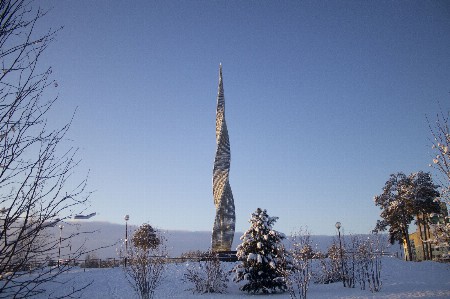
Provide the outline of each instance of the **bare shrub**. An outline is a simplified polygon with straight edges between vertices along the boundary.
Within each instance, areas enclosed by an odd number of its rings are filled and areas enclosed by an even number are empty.
[[[222,265],[217,255],[209,251],[207,254],[203,253],[203,257],[200,261],[191,263],[188,267],[184,276],[183,281],[192,285],[188,290],[194,293],[204,294],[207,293],[225,293],[227,288],[227,284],[229,280],[229,273],[223,269]]]
[[[347,255],[343,256],[344,260],[344,272],[343,279],[345,279],[345,286],[351,288],[355,288],[357,280],[358,272],[358,258],[357,254],[359,243],[359,237],[355,235],[350,235],[350,245],[345,249]]]
[[[371,292],[380,292],[382,285],[381,275],[382,263],[382,255],[386,242],[382,235],[375,234],[372,238],[367,239],[366,241],[362,243],[361,249],[365,249],[359,251],[361,263],[361,267],[364,268],[363,274]]]
[[[128,245],[126,250],[121,252],[126,255],[121,257],[127,258],[128,262],[122,266],[122,268],[128,281],[138,296],[143,299],[148,299],[155,298],[155,290],[161,285],[166,264],[167,254],[167,249],[165,245],[165,239],[163,235],[154,229],[148,224],[144,224],[134,232],[131,244]],[[154,238],[147,238],[150,232],[154,234]],[[156,243],[155,239],[159,239]]]
[[[311,260],[314,256],[314,252],[312,246],[311,236],[309,231],[302,228],[291,236],[291,247],[289,251],[292,265],[290,269],[287,269],[285,277],[286,277],[287,287],[291,298],[298,298],[305,299],[306,297],[312,275],[312,264]]]
[[[346,277],[348,286],[354,287],[357,282],[359,284],[361,289],[365,290],[367,286],[371,292],[378,292],[381,288],[382,284],[381,277],[381,269],[382,253],[384,249],[384,245],[387,241],[380,235],[376,234],[369,237],[365,237],[356,235],[351,237],[352,246],[350,250],[347,250],[346,265]]]
[[[332,245],[328,248],[327,253],[317,252],[316,257],[319,262],[319,271],[313,275],[314,282],[324,284],[332,283],[342,281],[342,271],[340,251],[339,245],[334,238]]]

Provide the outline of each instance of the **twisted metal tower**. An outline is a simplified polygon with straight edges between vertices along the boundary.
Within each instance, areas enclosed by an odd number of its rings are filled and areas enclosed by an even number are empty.
[[[235,229],[235,209],[233,196],[229,182],[230,160],[230,143],[225,118],[225,104],[222,75],[222,66],[220,63],[219,70],[219,80],[216,115],[216,141],[217,145],[213,171],[213,190],[214,202],[216,209],[216,215],[212,235],[212,251],[230,251],[232,245]]]

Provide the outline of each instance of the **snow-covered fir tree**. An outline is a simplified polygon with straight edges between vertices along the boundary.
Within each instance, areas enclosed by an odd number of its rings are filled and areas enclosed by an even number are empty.
[[[253,214],[249,221],[251,225],[241,238],[242,242],[237,248],[237,256],[240,263],[232,270],[235,273],[234,282],[247,281],[240,289],[252,293],[273,293],[279,291],[286,291],[286,283],[283,277],[288,264],[286,252],[281,240],[286,239],[284,234],[274,230],[272,228],[278,217],[269,217],[266,210],[258,208]]]

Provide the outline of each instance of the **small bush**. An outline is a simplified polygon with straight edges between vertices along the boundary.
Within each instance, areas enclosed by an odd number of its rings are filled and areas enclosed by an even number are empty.
[[[229,273],[223,269],[220,261],[214,253],[209,252],[208,254],[204,254],[202,260],[191,264],[187,269],[187,273],[184,274],[183,282],[192,283],[192,287],[186,290],[201,294],[210,293],[225,293],[227,288],[227,283],[229,280]]]
[[[319,252],[315,255],[319,262],[319,271],[313,274],[313,278],[315,283],[326,284],[335,282],[342,281],[342,269],[340,257],[340,252],[339,245],[335,239],[332,244],[328,249],[326,254]],[[345,252],[343,248],[343,255]]]
[[[314,258],[314,253],[312,247],[312,243],[310,234],[308,230],[301,229],[291,236],[291,247],[289,251],[292,262],[292,267],[286,271],[285,279],[286,279],[288,291],[292,299],[297,298],[305,299],[306,297],[312,275],[312,258]]]
[[[165,239],[160,233],[156,231],[148,224],[144,224],[133,234],[132,241],[124,251],[118,251],[125,255],[121,257],[129,262],[123,264],[122,268],[128,281],[138,296],[142,299],[150,299],[155,298],[155,290],[159,287],[162,282],[166,264],[167,249],[165,245]]]

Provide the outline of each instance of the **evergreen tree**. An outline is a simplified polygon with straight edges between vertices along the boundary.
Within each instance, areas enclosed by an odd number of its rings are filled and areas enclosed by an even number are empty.
[[[259,207],[252,215],[250,222],[251,226],[240,239],[244,242],[237,247],[237,254],[238,260],[242,262],[234,268],[235,276],[234,281],[237,282],[244,280],[248,282],[240,288],[242,291],[246,291],[250,293],[272,293],[277,291],[285,291],[287,287],[283,277],[288,263],[285,250],[282,241],[285,237],[285,235],[272,229],[272,227],[279,217],[269,217],[266,210],[261,210]]]
[[[420,171],[407,176],[403,173],[391,174],[390,178],[386,183],[382,194],[375,197],[375,203],[382,211],[380,215],[383,219],[377,223],[375,231],[385,231],[389,226],[389,236],[391,244],[397,241],[406,244],[409,260],[412,260],[412,254],[408,231],[410,223],[416,218],[421,236],[428,240],[429,236],[429,218],[431,213],[440,214],[440,208],[439,203],[435,200],[439,197],[438,186],[434,184],[430,174]],[[430,253],[431,247],[426,243],[422,245],[426,260],[432,257]]]
[[[431,174],[420,171],[419,172],[411,174],[410,178],[412,186],[412,195],[414,199],[415,208],[417,213],[426,214],[436,213],[440,213],[440,206],[437,200],[440,194],[437,190],[439,186],[434,184],[431,177]]]
[[[412,186],[412,195],[414,200],[416,219],[416,223],[419,229],[420,235],[425,241],[427,241],[431,238],[429,226],[430,222],[430,215],[435,214],[440,214],[441,212],[440,203],[436,200],[441,195],[437,190],[439,186],[434,184],[431,177],[431,173],[420,172],[414,173],[410,175]],[[426,242],[422,242],[422,249],[424,253],[424,259],[431,259],[432,255],[430,243]]]
[[[415,212],[415,204],[412,189],[411,177],[406,176],[404,173],[400,172],[396,174],[391,174],[389,179],[383,188],[383,193],[374,197],[375,205],[380,207],[382,211],[380,215],[383,220],[378,222],[375,231],[386,230],[389,225],[389,237],[392,245],[396,240],[402,243],[405,242],[409,260],[412,260],[412,253],[408,230],[410,223],[414,220]]]

